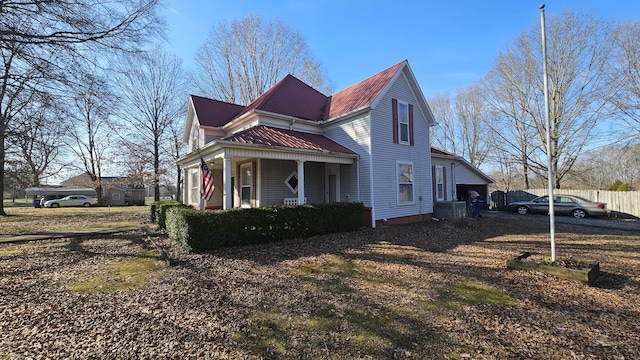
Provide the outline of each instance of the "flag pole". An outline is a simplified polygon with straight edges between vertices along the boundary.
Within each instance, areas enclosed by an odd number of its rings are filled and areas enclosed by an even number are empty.
[[[205,202],[203,196],[201,195],[199,197],[199,207],[201,211],[205,211]],[[199,188],[203,186],[202,175],[202,170],[203,172],[202,166],[199,166],[199,172],[200,172],[198,177],[199,181]],[[199,148],[195,148],[198,153],[201,160],[202,161],[204,160],[199,150]],[[202,189],[200,189],[199,193],[201,194]]]
[[[548,90],[547,62],[546,49],[545,19],[545,15],[544,11],[545,5],[541,3],[540,8],[541,33],[542,49],[543,73],[544,99],[545,109],[546,133],[547,159],[548,173],[549,213],[550,229],[551,251],[551,261],[555,261],[556,257],[555,250],[555,222],[554,199],[554,184],[552,168],[553,161],[552,157],[551,134],[551,123],[549,117]]]

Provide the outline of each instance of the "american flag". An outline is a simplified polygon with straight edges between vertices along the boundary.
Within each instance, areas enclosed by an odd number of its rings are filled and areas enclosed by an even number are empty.
[[[212,171],[207,166],[203,158],[201,156],[201,163],[200,182],[201,180],[200,193],[201,197],[207,202],[211,197],[214,192],[215,188]]]

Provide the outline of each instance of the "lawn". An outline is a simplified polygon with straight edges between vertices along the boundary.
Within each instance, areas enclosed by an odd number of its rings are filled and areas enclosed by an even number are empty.
[[[549,252],[547,224],[518,219],[484,218],[474,221],[446,221],[379,228],[250,247],[230,248],[204,254],[189,253],[152,228],[122,234],[0,245],[0,324],[4,332],[0,342],[0,358],[79,358],[104,357],[108,358],[337,359],[631,359],[640,356],[640,234],[617,230],[562,224],[556,226],[557,255],[599,260],[603,274],[592,287],[539,272],[506,269],[506,259],[523,251]],[[162,245],[172,260],[172,266],[163,265],[150,241]]]
[[[5,211],[8,216],[0,217],[0,235],[34,234],[54,232],[66,232],[95,230],[113,227],[138,225],[147,222],[149,218],[149,206],[91,207],[87,208],[81,207],[55,208],[35,208],[27,206],[17,206],[25,203],[19,203],[13,206],[5,206]]]

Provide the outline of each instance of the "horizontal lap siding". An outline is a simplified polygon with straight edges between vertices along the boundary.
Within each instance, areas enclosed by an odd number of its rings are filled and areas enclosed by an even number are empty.
[[[451,163],[455,163],[455,174],[451,174],[455,176],[455,181],[457,184],[480,185],[486,185],[487,181],[483,178],[478,175],[460,162],[455,160],[449,160],[433,158],[432,161],[432,165],[440,165],[445,167],[448,174],[450,174],[451,168]],[[451,178],[448,176],[447,181]]]
[[[348,201],[362,201],[365,206],[371,206],[370,178],[370,153],[371,149],[370,142],[370,132],[369,115],[365,114],[350,121],[341,122],[339,125],[331,126],[325,129],[324,135],[358,154],[359,158],[354,165],[344,165],[340,167],[340,193],[343,201],[347,201],[346,194],[350,195]],[[360,182],[358,185],[358,168],[359,166],[359,178]],[[358,187],[359,189],[359,200],[358,199]]]
[[[401,74],[379,102],[371,114],[372,150],[372,161],[374,165],[374,182],[375,210],[376,220],[428,213],[433,213],[433,203],[431,173],[431,162],[429,136],[429,128],[417,102],[403,74]],[[396,99],[413,104],[414,146],[393,143],[393,126],[392,99]],[[414,205],[398,205],[397,196],[396,161],[412,161],[414,166]]]
[[[307,203],[313,204],[314,203],[324,203],[324,163],[312,162],[305,162],[305,196],[307,199]]]
[[[274,160],[262,159],[260,162],[261,167],[260,171],[261,199],[261,205],[267,206],[277,204],[283,204],[285,198],[295,197],[297,195],[291,192],[284,182],[289,175],[297,169],[295,161]]]
[[[261,193],[261,205],[265,206],[277,204],[283,204],[285,198],[297,197],[297,193],[291,192],[285,181],[292,172],[297,171],[297,163],[294,161],[262,159],[260,162],[261,166],[261,175],[260,179]],[[319,203],[324,201],[324,177],[323,164],[314,162],[305,162],[305,195],[308,203]]]

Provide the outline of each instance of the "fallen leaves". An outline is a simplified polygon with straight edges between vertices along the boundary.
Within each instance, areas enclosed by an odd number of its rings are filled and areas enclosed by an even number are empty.
[[[472,222],[438,222],[385,227],[257,246],[224,249],[208,253],[190,253],[153,230],[79,238],[42,241],[24,245],[0,245],[0,358],[91,358],[142,359],[184,358],[257,359],[265,358],[480,359],[526,358],[540,359],[630,359],[638,356],[640,340],[640,256],[637,252],[640,236],[625,232],[558,224],[558,253],[599,260],[605,277],[593,287],[558,279],[544,273],[506,269],[505,260],[524,251],[546,252],[548,247],[545,224],[485,217]],[[108,264],[119,264],[141,256],[141,249],[152,249],[149,239],[163,247],[173,266],[158,269],[160,276],[148,279],[147,286],[89,293],[70,290],[65,284],[79,275],[99,276]]]

